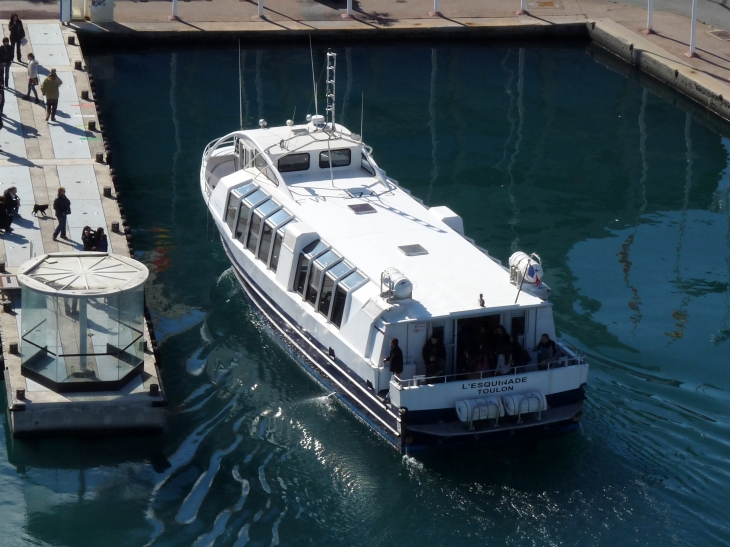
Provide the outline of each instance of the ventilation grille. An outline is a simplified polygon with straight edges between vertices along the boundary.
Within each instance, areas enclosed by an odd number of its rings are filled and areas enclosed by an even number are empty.
[[[425,248],[419,244],[415,244],[409,245],[400,246],[397,248],[407,256],[414,256],[425,255],[429,254]]]

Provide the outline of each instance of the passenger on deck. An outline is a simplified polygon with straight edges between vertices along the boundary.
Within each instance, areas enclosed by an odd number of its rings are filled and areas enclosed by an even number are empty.
[[[541,336],[540,343],[533,349],[538,353],[537,359],[540,370],[546,370],[548,367],[548,363],[554,359],[557,355],[557,348],[555,342],[550,339],[549,335],[546,333]]]
[[[481,373],[484,376],[493,376],[494,367],[494,359],[490,359],[490,355],[488,351],[484,350],[479,354],[477,361],[477,371]],[[493,374],[483,374],[491,372]]]
[[[510,345],[502,344],[498,349],[496,372],[497,375],[504,375],[509,373],[511,369],[512,359],[510,348]]]
[[[434,354],[430,354],[427,361],[425,362],[426,374],[429,383],[443,383],[443,378],[436,378],[444,375],[445,373],[444,360],[439,358]]]
[[[494,343],[497,348],[505,344],[512,346],[511,345],[512,339],[511,335],[507,333],[505,328],[501,324],[495,328],[494,335]]]
[[[446,350],[442,341],[434,333],[432,335],[423,347],[422,352],[423,359],[425,364],[429,363],[430,356],[434,355],[439,360],[445,361],[446,357]]]
[[[399,347],[397,338],[391,338],[390,345],[390,353],[388,357],[384,359],[384,363],[388,362],[391,373],[400,379],[399,374],[403,372],[403,364],[404,364],[402,351]]]

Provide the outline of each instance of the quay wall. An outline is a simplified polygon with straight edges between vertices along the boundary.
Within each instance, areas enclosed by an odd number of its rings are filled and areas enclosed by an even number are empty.
[[[730,88],[727,83],[695,69],[642,36],[609,19],[557,18],[550,20],[527,17],[455,21],[445,20],[408,20],[384,27],[379,26],[308,28],[285,28],[272,25],[268,28],[252,28],[245,23],[200,23],[195,26],[160,24],[125,25],[118,23],[99,24],[79,23],[73,25],[80,39],[82,50],[104,50],[115,51],[141,49],[156,46],[185,46],[215,43],[234,43],[239,40],[244,44],[309,44],[310,37],[318,43],[325,41],[328,46],[358,43],[365,44],[407,41],[431,45],[443,41],[499,42],[540,40],[558,43],[577,42],[593,43],[605,49],[632,66],[688,97],[717,116],[730,121]]]

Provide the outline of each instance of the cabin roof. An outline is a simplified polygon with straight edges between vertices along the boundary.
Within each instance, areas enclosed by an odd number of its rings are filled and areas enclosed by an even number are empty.
[[[312,156],[309,170],[280,173],[290,193],[291,199],[272,185],[263,184],[261,188],[270,193],[301,221],[309,225],[320,237],[360,270],[379,288],[381,274],[386,268],[396,267],[413,283],[413,299],[404,301],[407,316],[412,318],[435,317],[481,310],[478,300],[482,293],[487,308],[504,308],[514,306],[518,288],[510,283],[508,271],[447,225],[432,211],[390,180],[382,181],[361,167],[359,154],[353,154],[351,166],[320,169],[317,158]],[[291,132],[289,127],[244,131],[264,148],[273,145]],[[301,136],[300,151],[318,152],[328,149],[327,137],[315,134],[314,138]],[[519,297],[518,306],[536,306],[542,304],[542,300],[523,291]],[[399,247],[420,244],[428,253],[408,257]],[[350,139],[330,139],[329,148],[359,147]],[[375,212],[359,214],[352,208],[356,205],[370,206]],[[270,155],[274,159],[282,153],[277,143]]]

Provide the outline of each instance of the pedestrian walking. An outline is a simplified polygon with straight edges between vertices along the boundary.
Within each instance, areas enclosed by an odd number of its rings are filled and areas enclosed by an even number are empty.
[[[25,98],[26,100],[30,100],[31,90],[35,96],[35,101],[37,105],[40,102],[36,88],[39,82],[38,77],[38,70],[39,64],[35,58],[33,53],[28,53],[28,60],[27,70],[28,78],[28,89]]]
[[[21,43],[25,36],[25,31],[22,23],[17,13],[11,15],[9,23],[10,40],[11,50],[17,49],[17,61],[22,64],[21,49]]]
[[[0,46],[0,68],[2,68],[2,80],[5,86],[7,87],[9,83],[9,77],[11,65],[13,58],[13,50],[8,38],[4,37],[2,40],[2,46]]]
[[[41,85],[41,92],[46,98],[46,121],[48,121],[50,116],[51,121],[55,121],[55,116],[57,111],[59,96],[59,91],[60,87],[63,83],[56,73],[56,68],[50,70],[50,74],[46,77]]]
[[[53,205],[57,220],[58,220],[58,225],[53,234],[53,240],[56,241],[60,233],[61,239],[68,240],[66,233],[66,225],[67,217],[71,212],[71,205],[70,200],[65,196],[65,187],[60,187]]]

